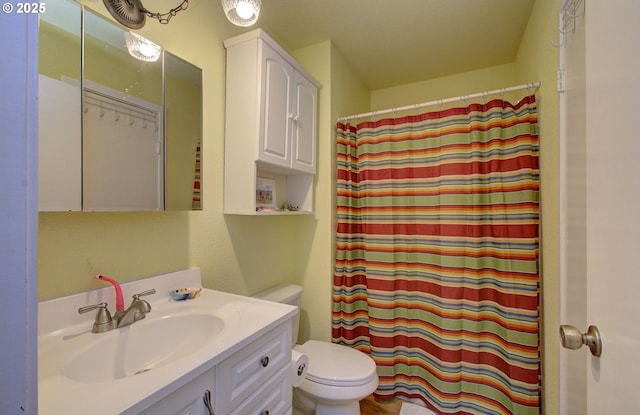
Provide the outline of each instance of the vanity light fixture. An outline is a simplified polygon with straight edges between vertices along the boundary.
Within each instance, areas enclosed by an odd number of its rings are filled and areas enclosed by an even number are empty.
[[[221,0],[222,6],[227,19],[232,23],[238,26],[245,27],[253,25],[257,20],[260,12],[261,4],[261,0]]]
[[[120,24],[131,29],[140,29],[145,25],[146,17],[157,19],[160,23],[165,24],[169,23],[170,19],[179,12],[187,9],[189,5],[189,0],[184,0],[176,7],[165,13],[155,13],[148,10],[144,7],[141,0],[103,0],[104,5],[110,13]],[[245,27],[253,25],[257,20],[259,16],[262,0],[221,0],[222,6],[227,19],[232,23],[238,26]]]
[[[142,61],[149,62],[154,62],[159,59],[161,52],[160,46],[141,36],[136,33],[128,31],[124,32],[126,45],[130,55]]]

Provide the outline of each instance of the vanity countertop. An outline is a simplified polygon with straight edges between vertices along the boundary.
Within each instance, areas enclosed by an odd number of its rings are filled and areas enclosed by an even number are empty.
[[[157,293],[146,298],[153,308],[146,318],[131,325],[100,334],[91,333],[94,312],[79,316],[76,311],[79,307],[104,301],[114,305],[112,287],[39,303],[39,341],[38,345],[39,413],[43,415],[125,415],[136,414],[157,400],[171,393],[213,367],[244,346],[251,343],[275,327],[291,319],[298,312],[295,307],[203,288],[198,298],[182,301],[170,301],[169,292],[177,288],[198,286],[200,282],[199,268],[192,269],[122,284],[126,302],[135,293],[155,287]],[[136,330],[146,333],[154,327],[170,327],[170,332],[143,336],[150,350],[163,343],[170,336],[183,336],[191,341],[180,345],[187,352],[135,374],[120,370],[119,374],[88,370],[94,363],[79,365],[74,362],[82,362],[83,353],[97,360],[97,367],[104,363],[99,359],[108,359],[108,355],[117,355],[120,346],[135,339]],[[163,319],[177,321],[190,322],[186,332],[182,333],[179,326],[164,325]],[[211,327],[202,327],[203,333],[189,333],[194,327],[190,320],[199,321]],[[99,343],[115,346],[115,350],[95,347]]]

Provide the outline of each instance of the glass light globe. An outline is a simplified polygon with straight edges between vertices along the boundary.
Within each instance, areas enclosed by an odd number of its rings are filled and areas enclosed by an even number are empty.
[[[253,25],[257,21],[260,11],[262,0],[221,0],[224,12],[228,20],[232,23],[238,26],[245,27]]]
[[[240,18],[245,19],[249,19],[254,13],[252,5],[249,2],[245,1],[241,1],[237,4],[236,8],[236,12]]]
[[[161,52],[160,46],[141,36],[136,33],[130,31],[124,33],[126,45],[129,52],[132,56],[140,60],[148,62],[154,62],[159,59]]]

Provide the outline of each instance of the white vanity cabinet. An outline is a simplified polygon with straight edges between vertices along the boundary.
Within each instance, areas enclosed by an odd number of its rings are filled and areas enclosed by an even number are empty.
[[[280,207],[285,201],[300,208],[300,213],[311,213],[313,209],[313,177],[316,171],[316,149],[318,90],[320,84],[273,40],[261,28],[224,41],[227,50],[225,142],[225,176],[224,211],[228,214],[273,214],[274,212],[256,212],[256,186],[258,177],[274,180],[275,185],[276,206]]]
[[[292,387],[290,379],[291,333],[291,320],[269,331],[253,342],[237,351],[217,365],[155,403],[140,413],[140,415],[211,415],[203,400],[205,393],[209,391],[215,414],[240,415],[286,415],[291,413],[292,399]]]

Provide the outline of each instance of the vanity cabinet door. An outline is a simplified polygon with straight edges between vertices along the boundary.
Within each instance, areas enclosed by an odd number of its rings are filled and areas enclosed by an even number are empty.
[[[203,398],[206,391],[209,390],[213,398],[214,370],[209,370],[192,381],[166,396],[138,414],[141,415],[211,415],[205,404]]]
[[[262,403],[265,398],[260,393],[265,390],[270,391],[274,388],[281,387],[291,390],[291,384],[288,378],[282,376],[282,370],[288,371],[291,359],[291,322],[288,321],[232,355],[217,366],[216,375],[215,407],[216,413],[225,414],[232,414],[238,408],[247,408]],[[283,402],[289,407],[291,400],[289,399]]]
[[[245,401],[229,415],[243,415],[252,414],[259,415],[263,414],[276,415],[283,415],[287,414],[291,407],[292,399],[292,387],[285,377],[290,376],[290,371],[288,367],[285,367],[255,394],[253,399]]]

